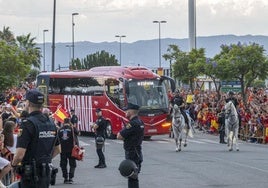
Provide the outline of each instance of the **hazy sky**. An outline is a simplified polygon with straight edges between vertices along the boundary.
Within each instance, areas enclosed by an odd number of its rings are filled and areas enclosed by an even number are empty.
[[[188,38],[188,0],[56,0],[56,42],[72,42],[72,13],[78,12],[80,14],[74,17],[75,27],[75,41],[89,41],[93,42],[114,41],[119,41],[114,35],[127,35],[121,42],[132,42],[140,40],[154,39],[158,38],[158,25],[151,22],[155,20],[166,20],[167,24],[161,24],[161,38]],[[197,36],[204,36],[228,34],[243,35],[251,34],[254,35],[268,35],[268,0],[196,0],[196,16]],[[46,42],[51,42],[52,36],[53,0],[0,0],[0,31],[4,26],[9,27],[15,36],[30,33],[37,38],[37,42],[43,42],[43,30],[48,29],[49,31],[46,35]]]

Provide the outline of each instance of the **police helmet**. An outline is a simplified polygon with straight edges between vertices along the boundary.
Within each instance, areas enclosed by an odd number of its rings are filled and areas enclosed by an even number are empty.
[[[176,89],[174,93],[176,94],[180,94],[180,90],[178,89]]]
[[[229,91],[228,94],[229,95],[234,95],[234,92],[233,91]]]
[[[101,136],[97,136],[96,139],[96,143],[99,144],[104,144],[104,138]]]
[[[122,161],[119,166],[119,170],[121,175],[127,178],[130,177],[134,178],[134,176],[137,176],[138,169],[136,163],[134,161],[127,159],[126,159]]]

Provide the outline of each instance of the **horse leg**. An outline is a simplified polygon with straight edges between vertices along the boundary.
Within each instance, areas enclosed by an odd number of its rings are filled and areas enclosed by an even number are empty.
[[[238,140],[238,129],[236,129],[235,132],[234,136],[236,137],[234,137],[236,146],[236,151],[239,151]]]
[[[233,131],[230,131],[228,138],[229,136],[228,140],[229,138],[229,143],[228,141],[229,145],[228,143],[229,147],[229,151],[232,151],[233,149],[233,147],[234,135]]]
[[[228,127],[227,123],[226,125],[227,121],[225,121],[225,134],[227,137],[227,147],[231,146],[230,145],[230,135],[229,137],[230,132],[228,128]]]
[[[181,147],[182,139],[181,137],[179,140],[179,147],[178,151],[181,151]]]
[[[179,150],[178,144],[179,146],[178,142],[178,138],[175,138],[176,150],[177,153]]]
[[[188,127],[186,130],[186,134],[184,143],[184,147],[187,147],[187,139],[189,131]]]
[[[176,150],[174,151],[178,152],[179,150],[179,143],[178,143],[180,135],[179,136],[179,132],[177,128],[178,127],[172,126],[173,130],[173,133],[176,146]]]

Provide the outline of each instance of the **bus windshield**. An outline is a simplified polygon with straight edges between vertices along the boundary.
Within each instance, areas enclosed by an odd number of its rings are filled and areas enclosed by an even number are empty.
[[[159,80],[155,79],[157,80],[130,80],[129,83],[129,93],[127,94],[128,102],[135,104],[137,104],[140,106],[140,110],[153,109],[167,109],[168,107],[168,96],[165,94],[167,93],[165,85]]]

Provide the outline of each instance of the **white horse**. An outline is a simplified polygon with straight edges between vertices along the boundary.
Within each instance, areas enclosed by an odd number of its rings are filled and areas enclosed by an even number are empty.
[[[173,108],[172,119],[172,129],[175,141],[176,147],[176,152],[181,151],[181,145],[183,137],[184,129],[186,129],[186,131],[184,143],[184,147],[188,146],[187,145],[187,138],[189,131],[189,129],[185,122],[184,116],[182,114],[178,106],[178,105],[175,104]]]
[[[232,101],[229,101],[229,102],[225,104],[225,130],[227,138],[227,146],[229,147],[229,151],[232,151],[233,149],[233,145],[235,142],[236,148],[236,150],[239,151],[238,141],[238,137],[239,121],[238,114],[234,105]]]

